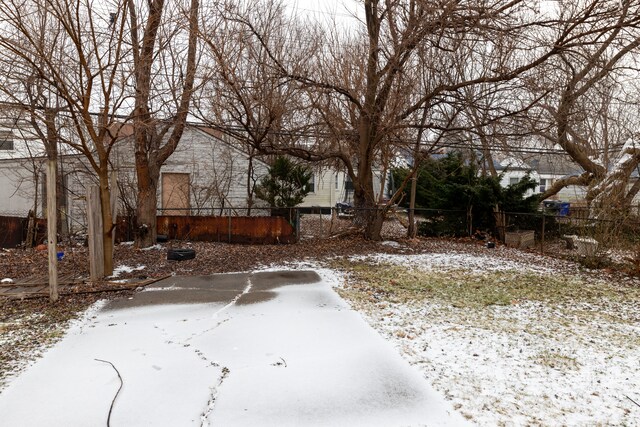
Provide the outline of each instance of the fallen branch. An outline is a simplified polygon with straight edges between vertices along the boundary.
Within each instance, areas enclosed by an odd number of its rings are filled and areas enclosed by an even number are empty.
[[[363,227],[349,227],[347,230],[333,234],[328,238],[331,239],[335,239],[353,235],[357,235],[363,233],[365,228]]]
[[[123,380],[120,373],[116,367],[114,366],[112,362],[106,360],[98,359],[94,359],[94,360],[105,363],[109,364],[116,372],[120,381],[120,386],[117,391],[111,403],[111,404],[108,415],[107,423],[107,427],[110,427],[110,420],[113,408],[116,400],[123,386]]]
[[[164,276],[141,282],[135,282],[114,287],[103,287],[86,290],[67,290],[64,288],[68,285],[63,285],[58,295],[65,296],[69,296],[85,294],[90,294],[136,290],[139,286],[143,288],[151,284],[172,276],[170,275],[164,275]],[[18,294],[10,294],[0,295],[0,298],[16,299],[23,300],[49,297],[48,290],[37,292],[25,292]],[[73,285],[77,287],[82,285]]]

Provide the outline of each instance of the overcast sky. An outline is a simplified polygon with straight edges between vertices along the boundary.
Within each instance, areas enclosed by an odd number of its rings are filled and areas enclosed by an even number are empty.
[[[334,19],[338,22],[348,26],[355,24],[354,17],[355,14],[362,16],[363,12],[362,3],[354,0],[287,0],[290,10],[295,14],[302,17],[315,19],[319,21],[330,21]]]

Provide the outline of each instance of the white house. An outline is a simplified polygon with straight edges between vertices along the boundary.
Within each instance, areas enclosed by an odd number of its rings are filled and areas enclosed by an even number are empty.
[[[226,136],[210,128],[192,125],[188,125],[175,152],[171,155],[162,167],[158,191],[158,214],[233,215],[247,215],[251,190],[268,171],[268,164],[257,156],[251,156],[236,143],[230,143]],[[43,154],[42,144],[23,130],[18,131],[9,124],[0,130],[0,140],[0,215],[24,216],[35,207],[37,216],[44,217],[46,196],[45,173],[46,158]],[[85,200],[86,190],[89,185],[98,183],[95,174],[84,157],[80,155],[63,154],[59,156],[59,174],[62,178],[62,214],[71,233],[85,230],[86,221]],[[120,214],[131,214],[136,204],[136,182],[135,163],[131,125],[122,125],[119,130],[119,136],[111,156],[111,164],[117,173]],[[353,203],[353,186],[347,174],[330,168],[314,166],[311,191],[300,206],[305,208],[335,207],[337,203]],[[252,214],[268,214],[266,202],[253,197]],[[381,188],[381,173],[374,174],[374,188],[384,196],[384,192]]]
[[[353,204],[353,184],[348,174],[344,171],[326,167],[315,167],[313,170],[312,191],[307,195],[300,207],[306,208],[313,207],[318,207],[325,208],[334,207],[339,203]],[[376,169],[373,174],[374,195],[377,200],[385,200],[388,196],[386,189],[382,187],[383,183],[382,176],[382,171]],[[384,180],[386,186],[389,180]]]
[[[534,157],[530,157],[525,161],[512,157],[506,158],[494,164],[497,172],[502,174],[501,185],[504,187],[516,183],[528,174],[533,179],[538,183],[537,187],[529,194],[538,194],[543,193],[557,180],[568,176],[581,174],[583,170],[564,156],[547,154],[541,154]],[[574,203],[577,202],[583,202],[586,194],[586,189],[581,186],[567,186],[550,199]]]

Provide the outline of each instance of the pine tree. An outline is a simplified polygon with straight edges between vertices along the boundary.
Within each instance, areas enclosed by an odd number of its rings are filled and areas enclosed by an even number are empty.
[[[269,203],[272,208],[289,208],[294,207],[302,202],[311,189],[309,184],[313,175],[311,170],[307,167],[300,164],[296,164],[284,156],[280,156],[275,159],[273,164],[269,169],[267,174],[256,188],[256,196],[261,199]]]

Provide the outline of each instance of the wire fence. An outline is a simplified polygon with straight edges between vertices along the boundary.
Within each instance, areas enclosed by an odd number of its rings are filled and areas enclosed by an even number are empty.
[[[611,219],[595,218],[587,208],[557,209],[547,209],[543,207],[538,212],[477,212],[466,210],[414,209],[417,236],[446,238],[453,237],[467,237],[488,242],[500,242],[509,246],[546,252],[571,251],[576,255],[585,256],[593,256],[608,250],[622,250],[640,253],[640,218],[636,213],[631,213]],[[365,212],[352,208],[327,208],[306,209],[299,214],[299,232],[301,238],[311,237],[324,238],[338,235],[359,225],[356,220]],[[407,236],[409,221],[409,209],[395,208],[388,211],[382,230],[382,238],[401,238]]]
[[[502,242],[510,246],[544,252],[573,251],[576,255],[591,256],[610,250],[623,250],[640,255],[640,217],[635,211],[607,219],[594,217],[587,208],[573,207],[566,209],[562,206],[549,208],[542,206],[539,211],[526,213],[518,212],[480,212],[471,210],[414,209],[415,222],[418,236],[446,238],[451,237],[467,237],[490,243]],[[312,238],[323,239],[359,233],[365,223],[365,218],[373,213],[381,213],[384,208],[359,209],[340,204],[333,207],[275,208],[261,207],[243,208],[221,207],[206,209],[158,209],[158,218],[174,218],[168,223],[184,224],[191,227],[188,236],[194,236],[197,221],[199,228],[206,237],[213,224],[217,224],[216,241],[235,242],[240,234],[245,233],[244,241],[256,243],[260,241],[258,236],[266,235],[278,242],[282,241],[268,229],[279,224],[259,217],[283,217],[291,228],[295,241]],[[382,239],[399,239],[407,236],[409,225],[409,210],[398,207],[384,210],[386,220],[382,223],[381,234]],[[136,218],[121,215],[118,219],[118,240],[131,240],[135,238]],[[212,218],[211,222],[203,221],[203,217]],[[242,218],[257,218],[244,222]],[[191,225],[189,218],[194,218]]]
[[[542,206],[538,212],[480,212],[469,210],[414,209],[417,231],[418,235],[428,237],[473,237],[505,242],[509,233],[521,233],[533,231],[536,243],[543,250],[546,243],[552,243],[567,236],[595,239],[603,246],[632,246],[640,243],[640,217],[635,211],[613,219],[605,219],[592,216],[588,208],[557,206],[549,208]],[[298,237],[309,237],[324,238],[333,236],[363,224],[359,220],[373,211],[382,210],[382,207],[365,209],[339,204],[333,207],[323,206],[288,208],[270,208],[266,207],[238,208],[227,207],[190,209],[159,209],[157,215],[231,217],[282,216],[295,227]],[[409,222],[409,210],[397,206],[386,210],[386,219],[382,237],[401,237],[406,234]]]

